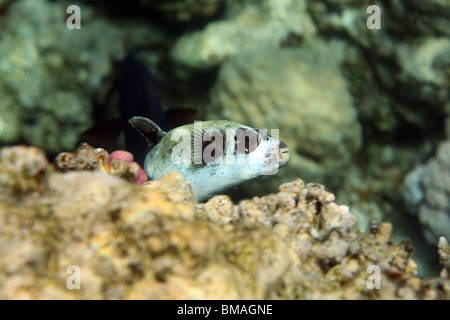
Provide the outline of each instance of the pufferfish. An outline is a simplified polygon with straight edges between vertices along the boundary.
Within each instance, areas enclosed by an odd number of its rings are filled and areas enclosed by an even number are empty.
[[[177,172],[182,174],[186,181],[190,182],[192,192],[198,201],[203,201],[220,192],[249,180],[265,175],[275,174],[279,168],[285,165],[289,159],[289,150],[286,144],[271,136],[264,130],[255,129],[235,122],[223,120],[213,121],[200,121],[178,127],[166,132],[148,118],[136,116],[129,119],[129,123],[146,139],[151,148],[146,157],[143,168],[151,180],[157,180],[169,173]]]

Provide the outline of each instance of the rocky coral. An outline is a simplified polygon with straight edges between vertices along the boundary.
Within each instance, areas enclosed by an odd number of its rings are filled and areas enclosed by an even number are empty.
[[[9,148],[2,148],[0,151],[0,194],[9,195],[19,195],[42,189],[44,181],[44,178],[48,168],[48,163],[45,154],[42,150],[35,147],[16,146]]]
[[[277,45],[291,37],[307,37],[315,33],[315,28],[307,12],[305,0],[265,0],[261,1],[227,1],[227,11],[225,20],[212,22],[203,30],[181,36],[172,51],[172,56],[175,61],[183,65],[198,69],[210,68],[221,64],[229,57],[242,50],[257,47],[262,44],[269,45]]]
[[[12,3],[0,21],[0,26],[3,31],[0,36],[0,120],[0,144],[9,144],[20,141],[39,146],[51,152],[73,149],[81,132],[92,124],[92,107],[95,96],[100,94],[100,88],[105,77],[111,73],[113,61],[122,59],[127,50],[143,43],[149,44],[162,35],[147,25],[138,25],[133,22],[124,22],[120,29],[116,23],[97,15],[89,6],[81,6],[81,30],[69,30],[64,23],[68,16],[66,10],[71,3],[62,1],[52,2],[41,0],[20,0]]]
[[[76,171],[102,171],[125,179],[129,181],[133,181],[139,184],[143,183],[148,179],[144,171],[139,164],[133,161],[133,156],[129,153],[125,151],[114,151],[111,155],[105,150],[101,148],[93,148],[84,142],[74,153],[67,152],[59,153],[54,162],[54,169],[59,172]]]
[[[360,233],[356,226],[356,218],[347,207],[335,204],[333,195],[317,184],[304,184],[300,179],[281,185],[279,193],[244,201],[235,206],[226,196],[217,196],[205,204],[196,202],[188,184],[178,173],[171,174],[141,187],[100,171],[74,171],[59,173],[48,167],[42,183],[30,188],[19,198],[9,196],[6,191],[13,185],[5,186],[0,195],[0,297],[4,299],[86,299],[136,298],[141,299],[259,299],[263,298],[292,299],[336,298],[355,299],[428,298],[433,299],[450,298],[450,281],[445,271],[439,278],[427,280],[419,279],[414,261],[410,259],[411,247],[407,241],[395,246],[390,240],[391,227],[388,223],[372,224],[368,233]],[[18,163],[41,163],[41,154],[34,148],[21,148],[21,153],[13,152],[27,159],[16,159]],[[381,280],[380,289],[369,287],[369,267],[377,269]],[[447,266],[448,244],[443,237],[438,244],[443,265]],[[77,290],[71,281],[78,276],[82,290]],[[3,148],[0,154],[11,154],[12,148]],[[16,170],[29,165],[18,165]]]
[[[429,1],[425,7],[422,1],[379,1],[372,4],[379,6],[381,14],[381,29],[368,29],[366,22],[370,15],[367,11],[369,3],[360,1],[325,0],[321,1],[307,1],[308,9],[320,36],[344,39],[349,48],[341,66],[348,83],[364,132],[364,148],[358,155],[356,165],[348,171],[348,177],[336,192],[340,200],[351,206],[352,210],[366,216],[373,211],[372,216],[388,219],[394,223],[396,232],[403,228],[408,234],[416,234],[424,245],[422,259],[434,259],[425,256],[433,251],[426,247],[426,242],[417,226],[416,217],[411,217],[401,198],[404,178],[417,164],[424,163],[443,136],[443,121],[450,110],[449,99],[449,44],[448,36],[450,11],[447,1]],[[423,197],[420,184],[406,182],[410,185],[420,186],[413,192]],[[437,234],[430,238],[431,243],[436,244]]]
[[[353,299],[376,298],[388,299],[401,298],[433,298],[442,297],[439,289],[429,287],[428,282],[421,280],[417,277],[417,266],[410,258],[412,250],[411,244],[406,240],[395,246],[390,239],[392,226],[388,223],[372,223],[367,233],[360,233],[356,225],[356,217],[350,213],[348,207],[335,205],[334,196],[326,191],[323,186],[316,184],[305,184],[300,180],[281,185],[279,194],[243,201],[233,210],[225,209],[225,216],[235,216],[235,222],[253,221],[270,227],[274,232],[288,243],[291,255],[291,267],[283,277],[280,285],[283,289],[278,291],[283,298],[294,299]],[[367,282],[374,266],[379,268],[382,286],[381,290],[368,289]]]
[[[448,272],[450,271],[450,246],[447,239],[444,237],[440,237],[439,239],[438,246],[438,250],[440,259],[440,263],[444,266],[443,272],[446,272],[445,276],[449,276]]]
[[[291,155],[289,165],[278,173],[277,181],[286,180],[286,177],[300,176],[307,181],[329,182],[327,178],[338,179],[338,173],[351,162],[352,156],[359,148],[362,140],[361,129],[357,118],[357,114],[348,91],[346,82],[336,65],[341,47],[336,42],[334,59],[330,57],[325,57],[312,48],[297,49],[287,48],[283,49],[266,47],[239,53],[228,60],[220,70],[216,84],[211,93],[213,108],[210,117],[230,119],[257,128],[263,128],[268,130],[279,129],[280,138],[289,146]]]
[[[354,215],[335,205],[332,196],[319,187],[298,182],[283,186],[280,193],[241,202],[238,206],[222,195],[204,204],[195,203],[187,186],[178,175],[140,187],[111,175],[112,171],[130,181],[136,181],[136,171],[125,161],[115,161],[115,170],[103,152],[67,153],[56,162],[57,173],[39,149],[20,146],[0,150],[0,242],[9,244],[0,246],[0,297],[128,298],[132,297],[347,298],[448,298],[448,241],[440,235],[449,236],[448,186],[444,172],[448,172],[448,139],[439,146],[436,156],[409,175],[405,183],[408,201],[415,217],[405,216],[400,191],[405,173],[429,155],[443,135],[442,120],[449,111],[450,8],[445,0],[380,1],[382,30],[369,30],[366,25],[368,3],[354,0],[290,0],[210,1],[172,0],[158,3],[145,0],[132,0],[163,13],[179,27],[179,22],[192,22],[189,28],[196,28],[219,12],[224,15],[202,28],[178,35],[175,44],[165,38],[162,53],[171,50],[168,72],[164,74],[166,97],[183,86],[183,96],[175,101],[181,105],[209,106],[207,85],[213,82],[216,74],[203,71],[223,65],[211,96],[218,116],[269,129],[277,127],[296,157],[278,175],[244,185],[247,194],[264,194],[276,184],[300,176],[307,181],[326,182],[364,223],[374,217],[399,222],[394,231],[404,228],[402,235],[410,235],[416,216],[422,223],[427,238],[434,246],[439,237],[439,253],[445,271],[435,280],[421,280],[416,277],[408,243],[392,244],[388,224],[371,224],[369,233],[359,233],[354,227]],[[109,5],[107,1],[82,1],[82,30],[67,30],[65,25],[67,2],[36,0],[0,0],[0,107],[0,145],[23,141],[41,146],[50,152],[73,149],[79,133],[92,123],[92,102],[101,93],[99,87],[111,71],[112,62],[121,59],[130,48],[141,47],[151,66],[156,64],[155,41],[161,41],[164,25],[154,28],[144,21],[131,21],[94,10],[93,2]],[[66,289],[67,268],[71,263],[81,266],[84,293]],[[365,285],[371,263],[381,266],[382,290],[369,290]],[[292,64],[292,77],[279,77],[279,66],[291,50],[300,56]],[[349,133],[360,125],[364,130],[364,149],[358,154],[354,166],[347,166],[361,141],[361,135]],[[309,135],[303,143],[304,133],[289,129],[293,122],[301,120]],[[312,105],[293,103],[285,114],[282,109],[301,95],[313,101]],[[335,221],[328,224],[328,217],[346,216],[347,229]],[[268,46],[276,53],[260,63],[254,63],[264,55]],[[224,80],[232,65],[239,65],[239,72]],[[336,119],[322,121],[320,109]],[[343,72],[349,86],[345,85],[338,69]],[[337,119],[347,113],[349,122]],[[318,192],[322,200],[313,200]],[[313,75],[317,83],[308,80]]]
[[[381,29],[372,30],[366,27],[366,21],[369,16],[366,12],[368,4],[358,1],[345,1],[327,0],[322,2],[308,1],[308,8],[319,32],[344,34],[365,52],[365,60],[373,66],[371,70],[367,68],[368,74],[372,73],[378,83],[376,87],[381,86],[381,90],[390,93],[391,99],[384,94],[383,102],[378,106],[382,114],[389,114],[391,119],[390,124],[383,121],[385,130],[389,126],[391,131],[396,128],[392,123],[397,117],[413,126],[422,128],[433,127],[436,117],[442,116],[445,110],[449,111],[448,98],[449,76],[448,69],[450,62],[448,56],[449,45],[450,11],[447,1],[434,0],[424,6],[422,1],[394,2],[382,1],[378,4],[381,14]],[[358,105],[360,110],[373,113],[377,111],[369,105],[375,101],[379,101],[379,88],[373,88],[365,94],[359,93]],[[355,75],[361,74],[356,70]]]
[[[434,157],[429,160],[426,164],[417,166],[413,171],[409,173],[405,180],[405,199],[410,207],[413,214],[418,214],[419,219],[423,227],[423,231],[427,240],[431,243],[435,243],[441,235],[450,238],[450,200],[449,196],[450,192],[450,134],[447,139],[440,144]],[[447,128],[450,133],[450,117],[447,121]]]

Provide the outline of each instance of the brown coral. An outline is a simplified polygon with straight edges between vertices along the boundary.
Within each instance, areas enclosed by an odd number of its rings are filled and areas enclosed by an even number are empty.
[[[300,179],[281,185],[279,194],[243,201],[237,206],[239,214],[234,223],[241,223],[250,221],[255,224],[265,225],[286,242],[289,247],[292,265],[288,271],[282,278],[277,288],[282,298],[293,299],[363,299],[374,298],[391,299],[395,298],[418,299],[430,297],[439,298],[447,296],[448,292],[442,293],[435,282],[432,287],[428,281],[417,278],[417,266],[411,258],[412,249],[410,244],[405,241],[396,246],[389,240],[392,227],[389,223],[372,223],[367,233],[359,233],[356,218],[346,206],[338,206],[334,201],[334,195],[326,191],[323,186],[316,184],[304,184]],[[369,266],[379,267],[381,280],[381,290],[369,289],[367,282],[371,275]],[[447,280],[440,279],[441,283]]]
[[[136,181],[141,173],[142,170],[138,164],[132,161],[128,162],[117,158],[112,159],[107,151],[101,148],[94,148],[86,143],[82,143],[76,151],[72,153],[68,152],[63,152],[58,155],[55,160],[53,166],[55,170],[60,172],[75,171],[88,170],[103,171],[130,181]]]
[[[17,195],[32,191],[36,191],[40,188],[43,181],[43,178],[48,168],[48,163],[44,152],[36,147],[16,146],[8,148],[2,148],[0,151],[0,193],[5,193],[11,195]]]
[[[188,184],[179,173],[170,174],[159,180],[140,186],[101,171],[69,171],[64,173],[47,170],[40,183],[40,197],[36,197],[30,188],[19,201],[5,193],[0,194],[0,298],[7,299],[27,298],[88,299],[260,299],[264,298],[299,299],[333,298],[337,299],[450,298],[450,281],[445,271],[439,278],[424,280],[418,278],[416,265],[411,258],[411,245],[405,241],[397,245],[390,241],[391,225],[386,223],[373,223],[367,233],[360,233],[356,226],[356,218],[346,206],[339,206],[334,201],[334,196],[318,184],[304,184],[300,179],[281,185],[279,193],[244,201],[237,205],[233,204],[227,196],[216,196],[205,204],[196,202]],[[72,289],[68,286],[70,266],[79,267],[82,290]],[[20,155],[28,158],[15,160],[40,164],[41,153],[32,148],[23,148]],[[379,267],[380,289],[371,289],[368,283],[370,266]],[[442,239],[439,248],[443,265],[447,266],[448,244]],[[0,155],[8,154],[12,150],[2,149]],[[26,174],[15,179],[27,179]]]

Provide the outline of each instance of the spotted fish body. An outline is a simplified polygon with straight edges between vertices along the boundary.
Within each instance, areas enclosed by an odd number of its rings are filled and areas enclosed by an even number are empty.
[[[222,120],[218,121],[202,121],[200,130],[198,124],[190,124],[178,127],[166,133],[150,120],[142,117],[132,117],[129,122],[132,126],[143,135],[152,147],[145,159],[145,170],[149,177],[154,180],[159,179],[168,173],[177,172],[182,174],[187,182],[189,181],[194,195],[198,201],[207,199],[219,192],[262,175],[268,166],[275,166],[275,170],[287,163],[289,158],[288,147],[282,142],[267,135],[265,140],[258,130],[235,122]],[[174,151],[180,148],[180,142],[186,143],[185,139],[189,140],[188,150],[180,153],[189,152],[189,161],[174,161]],[[252,134],[258,137],[253,144],[249,140],[240,140],[235,138],[241,133]],[[205,160],[202,156],[206,151],[214,149],[212,153],[207,153],[213,155],[213,160]],[[224,140],[212,138],[211,133],[216,133],[222,136]],[[237,140],[246,142],[241,144]]]

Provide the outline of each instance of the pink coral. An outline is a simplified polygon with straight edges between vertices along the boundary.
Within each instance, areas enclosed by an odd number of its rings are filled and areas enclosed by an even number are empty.
[[[120,160],[128,163],[134,165],[134,164],[138,166],[137,175],[135,182],[137,184],[142,184],[146,182],[148,178],[145,172],[140,165],[133,161],[134,160],[134,156],[129,152],[122,150],[119,150],[112,152],[109,158],[109,166],[114,159],[118,159]]]
[[[84,142],[74,153],[66,152],[60,153],[56,158],[54,162],[54,167],[56,171],[65,172],[69,171],[96,170],[104,171],[114,175],[119,176],[129,181],[133,181],[137,184],[142,184],[147,181],[148,178],[145,172],[139,164],[133,161],[135,157],[130,153],[123,150],[113,151],[110,156],[107,151],[101,148],[94,148]]]
[[[134,158],[134,156],[129,152],[122,150],[117,150],[119,151],[115,151],[110,154],[110,159],[109,157],[110,162],[115,159],[117,158],[118,159],[126,162],[129,163],[133,162]]]

